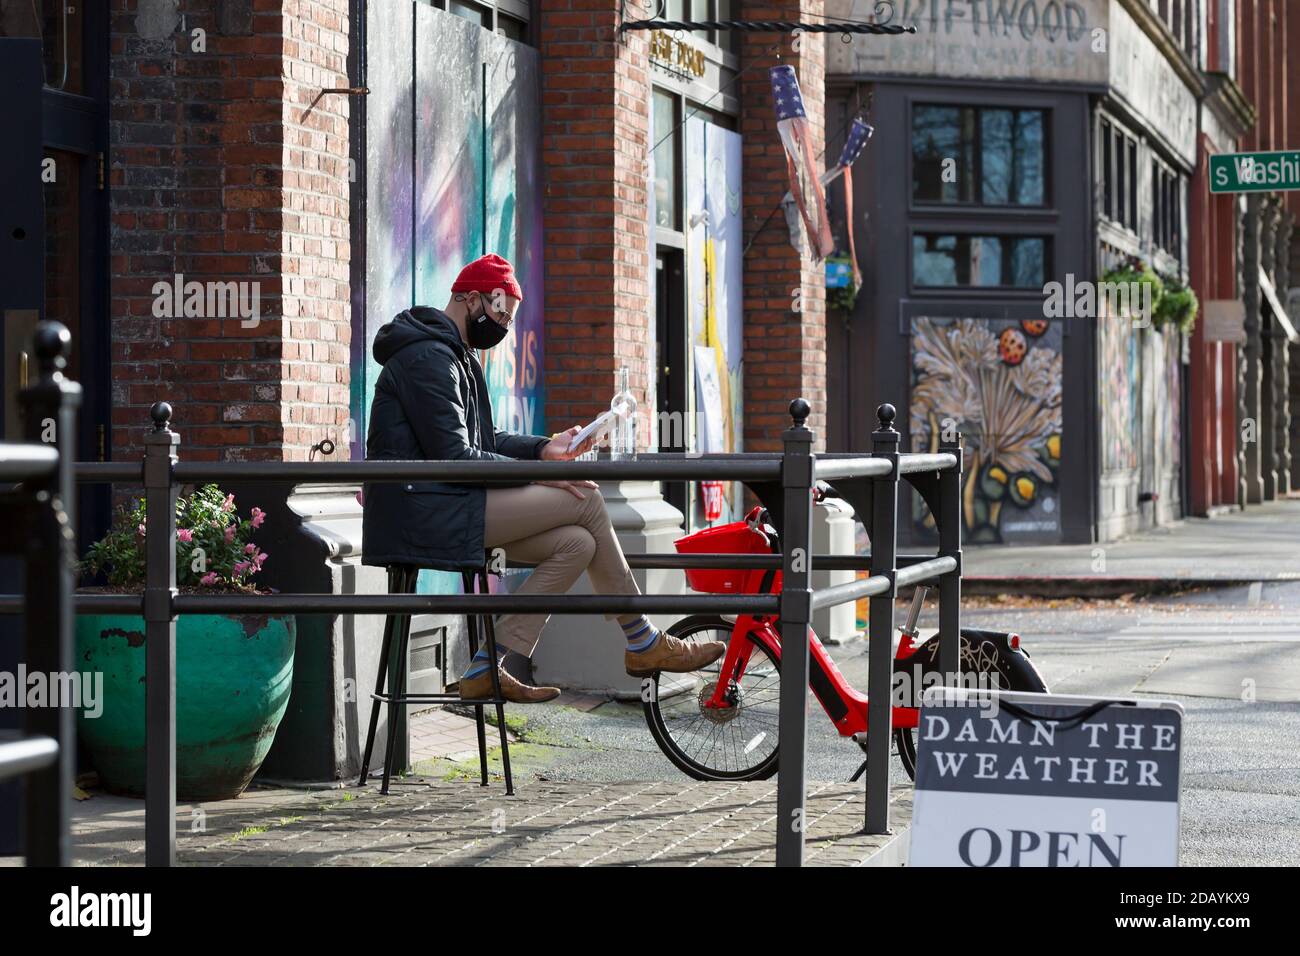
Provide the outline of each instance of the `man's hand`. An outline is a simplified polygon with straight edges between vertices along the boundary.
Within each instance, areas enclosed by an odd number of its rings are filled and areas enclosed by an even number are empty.
[[[573,437],[581,431],[581,426],[576,425],[563,432],[553,434],[550,441],[541,449],[540,459],[544,461],[563,461],[572,460],[589,450],[593,446],[596,435],[591,436],[580,445],[570,451],[569,444]]]
[[[579,489],[584,488],[595,489],[599,487],[595,482],[588,480],[544,480],[533,482],[535,484],[558,488],[568,491],[581,500],[587,496]]]

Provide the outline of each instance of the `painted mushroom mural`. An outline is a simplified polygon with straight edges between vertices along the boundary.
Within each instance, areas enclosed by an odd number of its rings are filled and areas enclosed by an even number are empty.
[[[938,319],[922,317],[912,320],[912,387],[909,422],[915,450],[937,450],[943,428],[952,426],[963,433],[967,453],[963,490],[963,512],[966,538],[970,543],[1003,542],[1010,533],[1028,532],[1039,537],[1059,531],[1056,485],[1061,453],[1062,406],[1062,360],[1059,345],[1060,333],[1049,328],[1023,328],[1015,321],[983,319]],[[933,528],[933,520],[922,506],[915,515],[922,527]]]

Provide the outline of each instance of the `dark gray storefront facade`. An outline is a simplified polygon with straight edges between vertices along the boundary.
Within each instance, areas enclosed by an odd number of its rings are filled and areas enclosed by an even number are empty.
[[[894,396],[906,396],[899,415],[912,450],[935,448],[946,430],[961,430],[968,450],[963,500],[965,540],[972,544],[1100,543],[1181,516],[1183,345],[1179,332],[1114,312],[1095,285],[1132,254],[1168,275],[1187,280],[1187,186],[1195,153],[1185,142],[1196,127],[1196,99],[1167,61],[1176,39],[1158,19],[1137,17],[1122,0],[1035,3],[1036,18],[1007,21],[969,18],[942,4],[895,3],[895,17],[918,31],[888,44],[869,36],[827,45],[828,156],[855,115],[865,115],[876,132],[854,171],[853,218],[863,285],[851,307],[828,318],[833,442],[848,449],[869,440],[871,421],[862,411]],[[1115,115],[1128,119],[1122,152],[1112,132]],[[840,251],[847,249],[841,200],[837,207]],[[929,535],[918,507],[915,538]],[[844,2],[836,15],[852,16],[856,5]]]

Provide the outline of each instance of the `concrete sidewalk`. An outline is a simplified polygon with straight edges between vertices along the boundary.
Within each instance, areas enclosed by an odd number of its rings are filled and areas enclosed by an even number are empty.
[[[1149,531],[1107,544],[1036,546],[974,546],[964,549],[963,588],[970,594],[1018,594],[1047,597],[1066,596],[1108,597],[1128,593],[1162,593],[1199,587],[1223,587],[1264,582],[1300,580],[1300,498],[1264,504],[1210,519],[1188,518],[1172,526]]]

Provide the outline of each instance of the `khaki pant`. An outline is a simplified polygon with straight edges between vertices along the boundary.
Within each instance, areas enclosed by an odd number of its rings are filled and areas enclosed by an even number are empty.
[[[515,594],[564,594],[586,570],[594,590],[599,593],[640,594],[610,523],[602,494],[597,489],[581,488],[585,498],[581,500],[565,489],[533,484],[517,488],[489,489],[486,493],[484,544],[487,549],[503,548],[507,559],[538,564]],[[499,645],[530,657],[549,614],[508,614],[496,618],[496,638]],[[621,623],[633,622],[638,616],[605,614],[605,620],[617,617]]]

